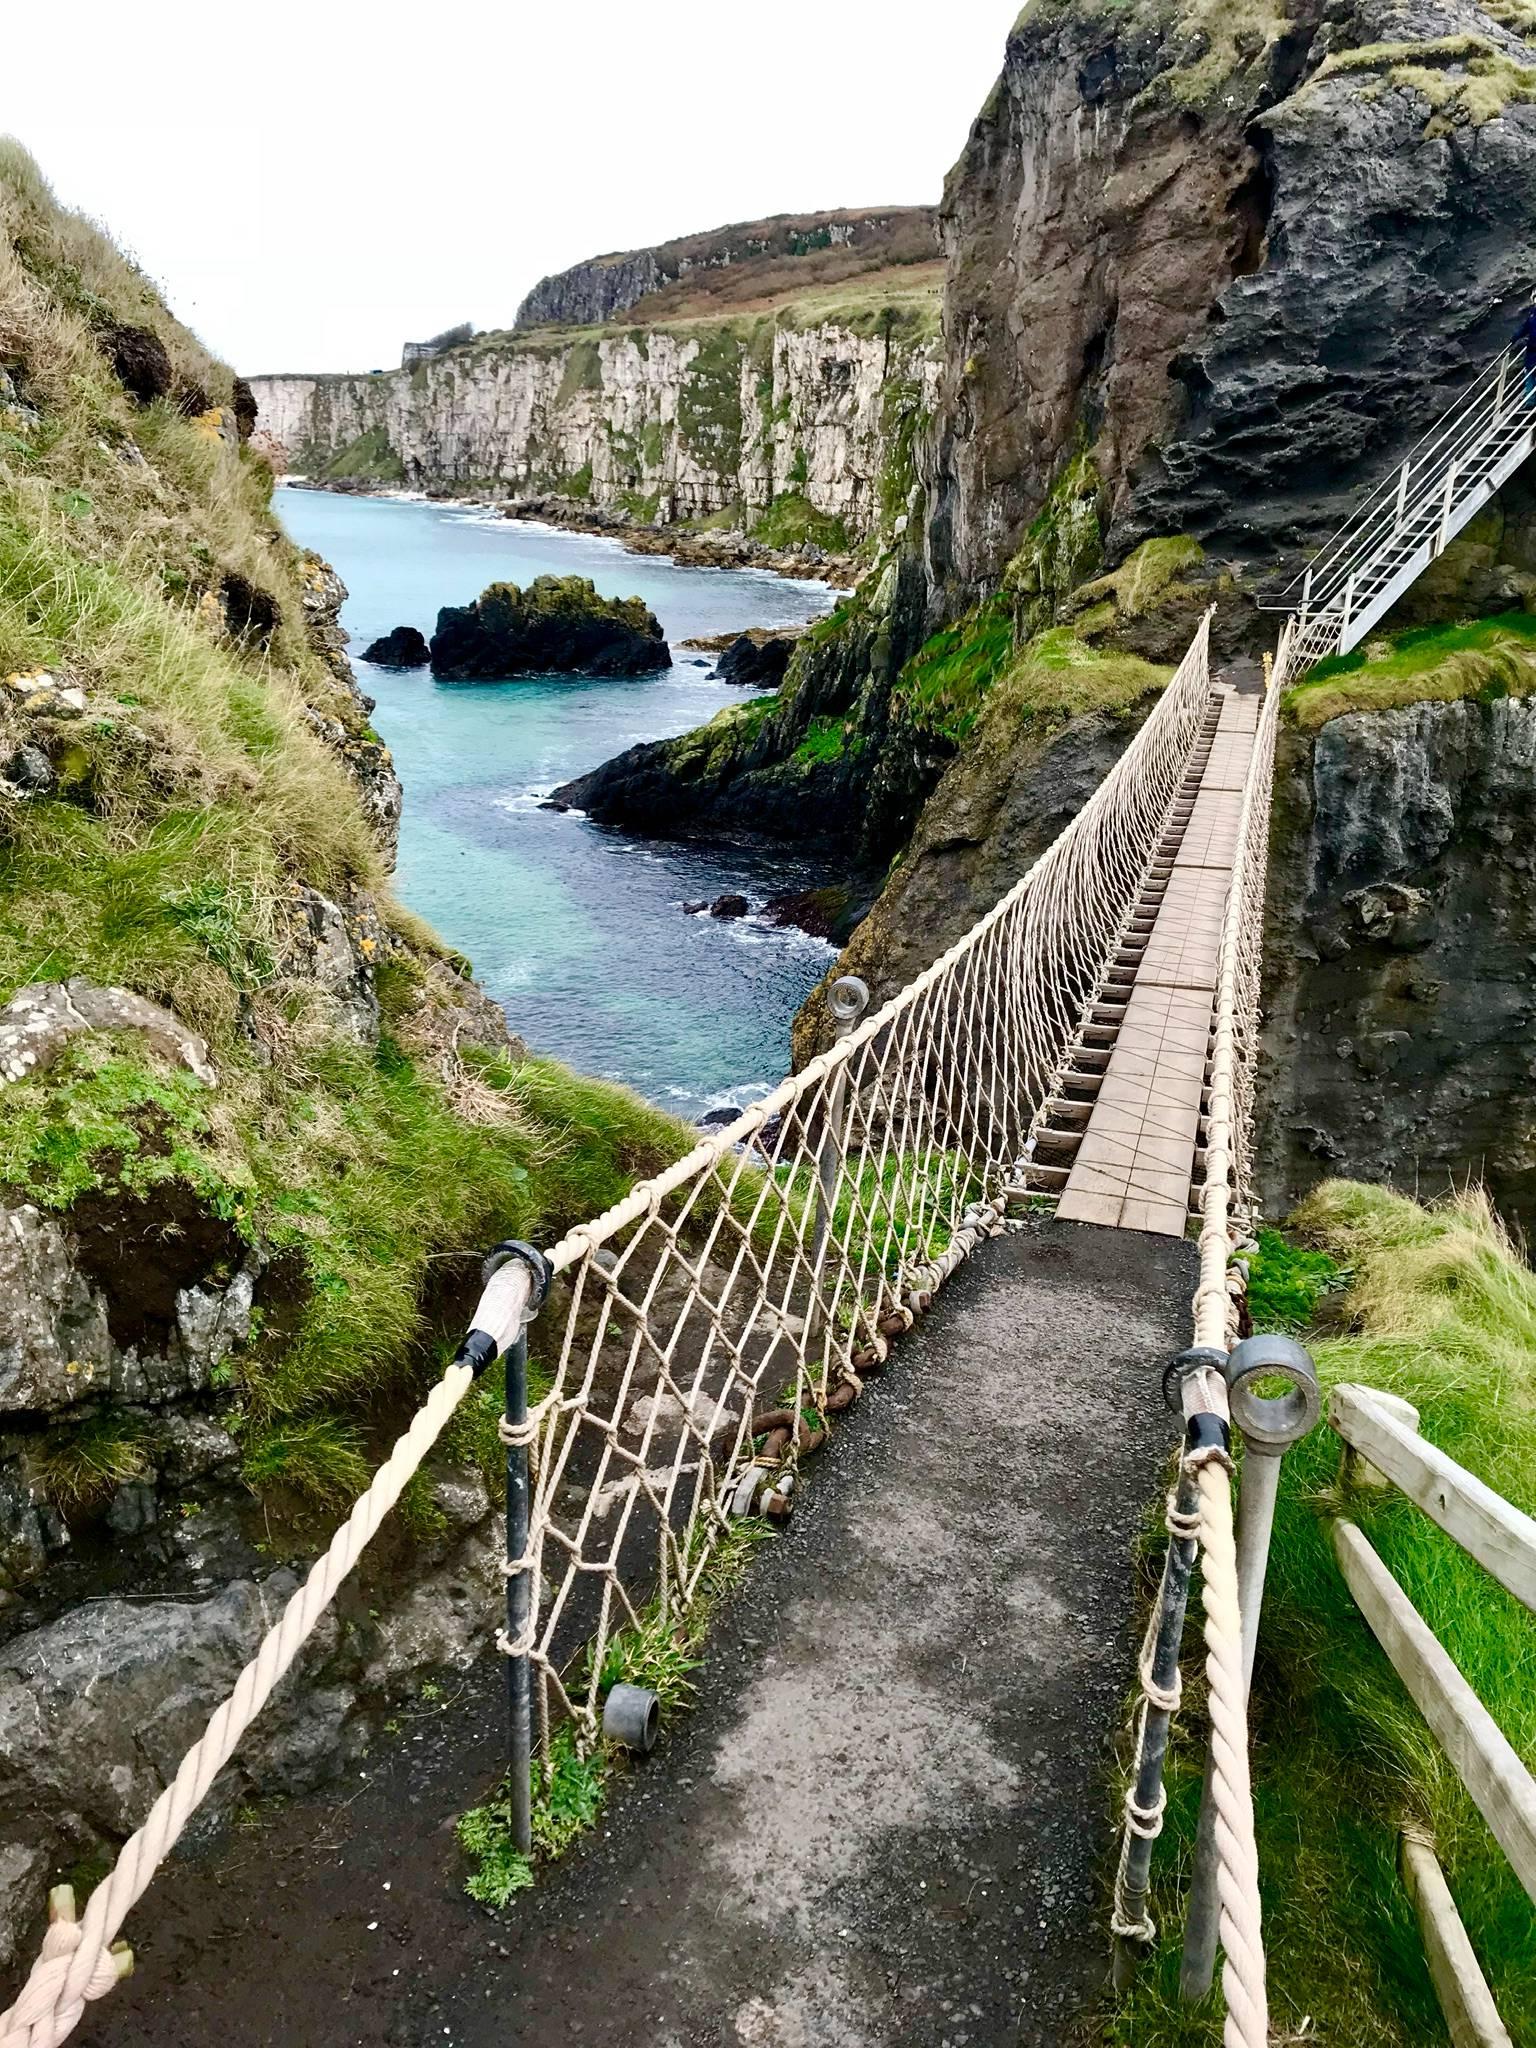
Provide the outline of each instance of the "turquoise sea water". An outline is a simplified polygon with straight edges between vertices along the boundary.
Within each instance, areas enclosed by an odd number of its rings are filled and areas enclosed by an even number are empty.
[[[286,529],[334,564],[351,593],[342,614],[361,686],[378,701],[373,723],[392,749],[406,790],[397,885],[401,897],[469,958],[527,1042],[590,1072],[622,1080],[685,1117],[754,1098],[787,1070],[789,1020],[833,955],[825,943],[751,919],[733,923],[683,915],[681,903],[737,889],[753,901],[825,878],[817,868],[760,851],[639,841],[537,806],[551,788],[638,741],[680,733],[744,694],[708,680],[712,664],[677,646],[689,636],[812,619],[829,607],[832,592],[755,572],[699,569],[625,553],[617,542],[514,522],[466,508],[283,488],[276,502]],[[543,573],[587,575],[606,596],[641,595],[661,620],[675,653],[671,671],[641,680],[537,679],[484,685],[435,685],[427,671],[393,675],[356,659],[373,638],[403,623],[431,633],[439,606],[469,602],[495,579],[524,583]]]

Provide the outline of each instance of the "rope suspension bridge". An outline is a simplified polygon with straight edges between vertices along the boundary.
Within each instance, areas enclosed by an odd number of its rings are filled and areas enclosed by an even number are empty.
[[[1269,673],[1212,674],[1207,614],[1177,671],[1114,769],[1048,851],[964,937],[879,1011],[851,977],[833,989],[836,1042],[734,1122],[553,1247],[499,1246],[461,1350],[83,1911],[60,1889],[32,1975],[0,2023],[0,2048],[56,2048],[132,1965],[118,1938],[135,1905],[478,1375],[507,1359],[507,1617],[497,1640],[507,1668],[514,1839],[528,1848],[531,1794],[555,1728],[569,1721],[584,1746],[614,1732],[607,1651],[627,1631],[688,1609],[733,1521],[789,1513],[801,1466],[970,1254],[1010,1228],[1010,1207],[1047,1204],[1075,1223],[1200,1239],[1188,1344],[1164,1383],[1185,1424],[1163,1578],[1140,1661],[1142,1692],[1112,1921],[1121,1983],[1156,1936],[1146,1905],[1188,1589],[1199,1557],[1212,1748],[1185,1963],[1197,1987],[1222,1948],[1226,2048],[1263,2048],[1269,2032],[1246,1705],[1279,1452],[1317,1418],[1317,1391],[1305,1354],[1282,1341],[1237,1343],[1242,1249],[1253,1226],[1252,1137],[1267,836],[1279,704],[1285,687],[1324,655],[1350,649],[1530,452],[1534,420],[1523,368],[1512,352],[1492,365],[1299,580]],[[1234,1529],[1232,1422],[1263,1469],[1244,1485],[1242,1536]]]

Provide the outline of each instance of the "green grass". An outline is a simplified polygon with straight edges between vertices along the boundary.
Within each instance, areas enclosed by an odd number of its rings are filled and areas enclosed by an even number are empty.
[[[1255,1787],[1276,2037],[1297,2039],[1302,2017],[1312,2015],[1313,2039],[1364,2048],[1414,2048],[1444,2039],[1415,1921],[1396,1872],[1398,1828],[1407,1820],[1428,1826],[1506,2024],[1519,2048],[1536,2045],[1536,1914],[1354,1607],[1335,1565],[1328,1532],[1341,1510],[1356,1519],[1526,1763],[1536,1765],[1536,1621],[1400,1495],[1340,1491],[1340,1442],[1323,1426],[1285,1461],[1255,1678]],[[1536,1280],[1476,1191],[1429,1209],[1384,1190],[1337,1182],[1323,1186],[1293,1218],[1294,1235],[1353,1275],[1341,1309],[1348,1333],[1313,1339],[1323,1386],[1348,1380],[1396,1392],[1420,1408],[1422,1434],[1529,1513],[1536,1508]],[[1176,2002],[1180,1886],[1187,1864],[1198,1794],[1198,1720],[1184,1717],[1175,1754],[1168,1825],[1155,1868],[1163,1946],[1131,2000],[1108,2025],[1108,2038],[1129,2048],[1191,2048],[1220,2040],[1216,2012],[1190,2013]]]
[[[31,1478],[44,1496],[55,1508],[68,1515],[87,1514],[105,1506],[120,1485],[147,1477],[151,1468],[151,1426],[145,1417],[103,1407],[40,1438],[30,1453]]]
[[[1388,709],[1421,701],[1495,700],[1504,696],[1522,697],[1536,690],[1536,615],[1514,610],[1475,621],[1417,628],[1320,662],[1285,697],[1286,714],[1303,729],[1312,730],[1349,711]]]
[[[829,715],[820,715],[812,718],[803,737],[796,746],[793,758],[798,762],[812,766],[831,763],[843,758],[849,747],[849,720]]]
[[[1297,1333],[1313,1322],[1324,1298],[1348,1282],[1346,1272],[1330,1253],[1295,1243],[1283,1233],[1268,1227],[1259,1229],[1257,1249],[1250,1257],[1247,1290],[1248,1308],[1255,1332]]]
[[[896,702],[904,718],[921,730],[941,736],[958,746],[972,730],[987,692],[1013,659],[1015,644],[1012,606],[996,597],[932,636],[903,669],[896,685]]]
[[[810,544],[832,554],[847,553],[850,543],[845,526],[840,519],[818,512],[801,493],[792,490],[779,494],[752,527],[752,537],[771,547],[788,550]]]

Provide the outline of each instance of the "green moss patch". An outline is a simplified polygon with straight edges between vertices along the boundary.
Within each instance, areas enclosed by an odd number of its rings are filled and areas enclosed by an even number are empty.
[[[790,550],[810,544],[832,554],[846,553],[850,545],[846,529],[841,519],[819,512],[804,495],[796,491],[787,491],[777,496],[753,526],[752,537],[771,547]],[[799,481],[804,481],[804,462]]]
[[[375,425],[356,438],[324,467],[321,474],[326,481],[371,481],[398,485],[405,480],[405,466],[389,441],[387,429],[382,425]]]
[[[959,745],[975,724],[987,692],[1014,657],[1015,642],[1012,606],[997,597],[931,637],[902,670],[895,691],[897,709],[907,722]]]
[[[1347,712],[1385,710],[1418,702],[1491,701],[1504,696],[1523,697],[1536,691],[1536,615],[1514,611],[1467,623],[1419,628],[1395,636],[1390,642],[1370,641],[1350,653],[1321,661],[1286,695],[1285,710],[1294,723],[1310,731]]]
[[[1089,455],[1081,452],[1063,468],[1039,513],[1033,518],[1003,578],[1003,590],[1014,601],[1021,631],[1035,631],[1054,622],[1066,597],[1095,574],[1102,558],[1102,535],[1099,515],[1100,479]]]

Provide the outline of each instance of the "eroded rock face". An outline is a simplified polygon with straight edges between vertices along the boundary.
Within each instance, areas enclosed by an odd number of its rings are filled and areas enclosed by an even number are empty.
[[[184,1066],[210,1087],[219,1079],[210,1059],[207,1044],[164,1007],[123,988],[103,988],[78,977],[64,983],[28,983],[0,1012],[0,1081],[12,1081],[47,1071],[73,1038],[92,1031],[141,1032],[150,1050],[165,1060]]]
[[[995,583],[1075,446],[1086,446],[1103,481],[1109,558],[1150,534],[1193,534],[1227,560],[1288,554],[1338,525],[1350,501],[1419,436],[1507,328],[1536,270],[1536,110],[1514,99],[1482,126],[1455,103],[1471,58],[1531,65],[1531,50],[1503,20],[1466,0],[1318,0],[1245,18],[1132,3],[1122,8],[1030,7],[1010,36],[1003,74],[947,184],[941,219],[948,260],[946,350],[927,542],[931,570],[950,610]],[[1416,60],[1436,101],[1400,73]]]
[[[0,1206],[0,1412],[51,1413],[100,1395],[130,1402],[162,1402],[201,1391],[234,1346],[247,1340],[259,1263],[240,1246],[229,1226],[204,1212],[188,1191],[171,1182],[150,1197],[87,1198],[59,1216],[24,1202]],[[215,1277],[234,1265],[232,1277]]]
[[[375,702],[360,690],[346,652],[349,637],[340,624],[339,613],[348,593],[336,571],[318,555],[306,550],[301,559],[301,588],[306,637],[325,663],[343,695],[328,708],[310,704],[306,714],[319,737],[340,757],[358,788],[364,812],[391,866],[397,854],[403,789],[390,751],[367,724]]]
[[[1430,1195],[1469,1175],[1485,1180],[1502,1213],[1529,1228],[1536,1198],[1536,702],[1507,699],[1420,705],[1335,718],[1314,735],[1286,734],[1278,779],[1266,956],[1265,1063],[1261,1082],[1260,1185],[1268,1214],[1282,1215],[1317,1181],[1334,1172]]]
[[[748,323],[696,332],[668,327],[592,335],[559,348],[512,339],[475,347],[389,375],[253,379],[263,429],[283,446],[292,467],[314,477],[357,443],[386,450],[395,481],[430,490],[499,488],[515,499],[554,493],[596,510],[643,507],[661,527],[710,517],[738,505],[750,529],[778,496],[799,495],[819,517],[840,522],[851,545],[879,529],[894,479],[910,470],[910,439],[931,407],[938,368],[933,344],[901,329],[865,335],[829,322],[803,330],[780,324],[754,352]]]
[[[384,936],[376,908],[366,893],[358,892],[345,908],[313,889],[294,885],[291,895],[290,940],[280,962],[285,975],[312,984],[333,1009],[335,1029],[358,1044],[376,1044],[379,1031],[379,1011],[374,968]]]

